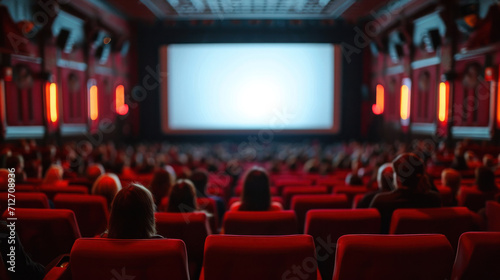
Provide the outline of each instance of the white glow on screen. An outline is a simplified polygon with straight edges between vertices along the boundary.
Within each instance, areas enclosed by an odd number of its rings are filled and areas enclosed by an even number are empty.
[[[325,130],[332,129],[334,116],[334,46],[330,44],[274,44],[176,44],[168,46],[166,55],[168,76],[166,89],[168,98],[168,108],[161,108],[168,111],[168,129],[173,130],[255,130],[260,129]]]

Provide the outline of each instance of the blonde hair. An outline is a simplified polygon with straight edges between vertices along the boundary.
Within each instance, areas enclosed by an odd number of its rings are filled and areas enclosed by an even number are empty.
[[[44,178],[42,183],[45,184],[53,184],[57,182],[58,181],[62,180],[63,174],[63,169],[61,166],[57,165],[51,165],[49,169],[47,171]]]
[[[116,174],[110,173],[105,173],[97,178],[92,187],[91,193],[95,195],[100,195],[105,197],[107,201],[108,207],[110,207],[113,200],[116,194],[122,189],[121,183]]]

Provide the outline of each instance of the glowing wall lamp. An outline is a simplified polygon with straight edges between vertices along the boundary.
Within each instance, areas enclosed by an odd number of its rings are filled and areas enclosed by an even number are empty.
[[[53,123],[57,122],[58,118],[57,95],[57,84],[48,82],[46,84],[46,99],[47,115],[47,119],[48,121]]]
[[[383,114],[384,110],[384,88],[382,85],[378,84],[376,88],[376,104],[373,104],[372,106],[372,110],[375,115],[378,115]]]
[[[403,126],[405,126],[409,125],[410,116],[411,94],[411,80],[408,78],[404,78],[402,83],[401,90],[400,111],[401,122]]]
[[[438,118],[440,122],[446,122],[448,117],[449,87],[449,82],[441,82],[439,86],[439,95],[438,114]]]
[[[95,121],[98,117],[98,89],[97,85],[92,85],[89,90],[90,98],[89,99],[90,108],[89,113],[91,120]]]
[[[127,104],[125,104],[125,97],[124,86],[122,85],[118,85],[115,90],[115,100],[116,112],[120,115],[126,115],[128,112],[129,108]]]
[[[496,116],[497,128],[500,128],[500,69],[499,71],[499,75],[497,83],[497,94],[496,99],[497,111]]]

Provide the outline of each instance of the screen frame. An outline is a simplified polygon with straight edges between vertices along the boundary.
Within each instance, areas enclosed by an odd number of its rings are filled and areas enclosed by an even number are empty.
[[[333,70],[334,79],[333,88],[333,120],[331,129],[274,129],[270,128],[254,129],[171,129],[169,125],[168,98],[168,48],[170,44],[160,46],[159,50],[160,68],[162,74],[160,76],[160,100],[159,104],[161,115],[161,129],[164,135],[190,135],[213,134],[236,134],[259,133],[266,131],[278,132],[281,134],[336,134],[340,133],[341,125],[341,120],[342,78],[342,50],[340,45],[333,44],[333,59],[334,57]],[[226,44],[261,44],[259,43],[223,43]],[[202,43],[206,45],[211,43]],[[301,44],[299,43],[290,43],[293,44]],[[194,43],[186,43],[189,44],[196,44]]]

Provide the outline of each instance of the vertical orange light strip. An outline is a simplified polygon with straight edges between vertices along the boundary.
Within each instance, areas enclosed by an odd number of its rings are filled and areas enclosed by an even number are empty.
[[[400,115],[402,120],[407,120],[409,117],[409,89],[407,85],[402,85],[401,90],[401,96],[400,111]]]
[[[116,111],[119,115],[123,111],[124,101],[124,87],[123,85],[119,85],[116,87],[115,94],[115,103]]]
[[[46,113],[47,114],[46,117],[48,122],[52,121],[51,120],[51,84],[50,82],[46,82],[45,85],[45,95],[46,101],[45,99]]]
[[[50,115],[50,119],[53,123],[58,121],[58,117],[57,98],[57,84],[55,83],[51,83],[49,87]]]
[[[90,89],[90,116],[91,120],[96,120],[98,117],[98,89],[96,85],[92,85]]]
[[[448,82],[441,82],[439,86],[439,93],[438,118],[440,122],[444,122],[447,120],[448,110],[448,104],[449,86]]]
[[[496,117],[497,123],[497,127],[500,128],[500,66],[499,69],[499,76],[497,82],[497,112]]]
[[[385,103],[384,96],[384,87],[380,84],[378,84],[376,88],[376,102],[378,109],[378,113],[381,114],[384,112],[384,101]]]

